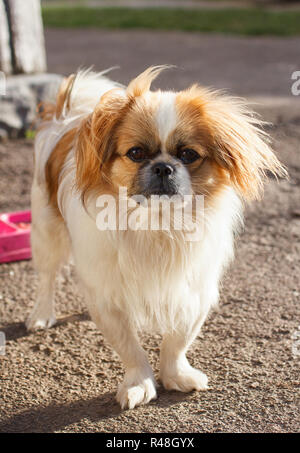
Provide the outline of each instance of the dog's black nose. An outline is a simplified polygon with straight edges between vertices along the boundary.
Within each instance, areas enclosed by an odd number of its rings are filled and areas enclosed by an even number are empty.
[[[152,168],[153,173],[158,176],[161,177],[168,177],[172,175],[174,171],[175,170],[173,166],[167,163],[161,162],[157,162],[159,163],[154,164]]]

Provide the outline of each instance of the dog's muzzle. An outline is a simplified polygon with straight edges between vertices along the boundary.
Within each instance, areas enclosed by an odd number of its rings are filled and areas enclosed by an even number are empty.
[[[191,194],[191,187],[190,176],[186,168],[180,163],[174,160],[170,161],[157,160],[157,161],[148,163],[140,168],[137,178],[137,186],[140,194],[149,197],[152,195],[166,195],[170,196],[175,195],[186,195]]]

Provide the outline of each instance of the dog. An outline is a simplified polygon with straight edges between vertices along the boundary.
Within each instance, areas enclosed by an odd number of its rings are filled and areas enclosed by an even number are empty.
[[[51,327],[55,322],[53,286],[57,269],[72,256],[91,318],[121,358],[125,368],[125,376],[117,392],[117,399],[122,408],[132,409],[157,397],[155,378],[145,353],[138,340],[138,332],[144,329],[161,333],[163,338],[160,353],[160,380],[166,389],[184,392],[206,390],[208,380],[205,374],[189,365],[186,353],[212,308],[218,304],[220,279],[234,255],[234,238],[242,223],[244,202],[261,196],[264,181],[268,173],[278,176],[284,175],[286,171],[271,149],[261,120],[248,109],[243,101],[195,84],[183,91],[151,91],[151,83],[166,66],[149,67],[125,87],[109,79],[106,74],[83,70],[65,79],[59,90],[55,104],[45,104],[41,113],[42,119],[35,141],[35,166],[32,190],[32,255],[39,277],[37,301],[26,323],[28,330]],[[97,228],[98,197],[109,196],[114,208],[120,207],[119,188],[126,188],[128,202],[141,195],[146,202],[153,196],[176,197],[204,196],[203,222],[195,222],[196,228],[201,225],[201,234],[189,241],[186,229],[174,229],[174,211],[171,211],[170,229],[118,228]],[[141,211],[149,213],[153,208],[136,201],[130,212]]]

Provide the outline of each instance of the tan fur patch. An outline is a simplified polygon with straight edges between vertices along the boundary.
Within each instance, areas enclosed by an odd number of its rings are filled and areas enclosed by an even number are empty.
[[[38,119],[39,117],[42,121],[43,122],[51,120],[55,114],[56,110],[56,106],[54,103],[46,102],[41,102],[37,107],[37,111]]]
[[[66,159],[66,158],[74,143],[74,139],[76,134],[76,129],[72,129],[65,134],[60,140],[55,147],[49,157],[45,167],[45,173],[46,181],[49,197],[49,202],[55,210],[56,214],[60,216],[60,213],[58,207],[57,197],[58,185],[59,177]]]

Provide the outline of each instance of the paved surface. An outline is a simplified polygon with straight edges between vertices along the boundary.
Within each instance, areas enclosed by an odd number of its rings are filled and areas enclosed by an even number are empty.
[[[175,64],[179,69],[169,71],[160,77],[159,86],[163,88],[183,89],[195,81],[218,88],[230,90],[234,94],[249,96],[257,95],[276,96],[291,96],[291,73],[299,68],[299,59],[300,37],[286,38],[257,37],[251,38],[201,34],[197,33],[145,31],[106,31],[94,29],[78,30],[48,29],[46,33],[46,41],[49,71],[67,74],[74,72],[80,66],[88,67],[94,65],[95,69],[100,70],[114,66],[120,66],[120,70],[115,70],[111,76],[124,83],[128,81],[150,65],[161,64]]]
[[[26,333],[23,322],[33,305],[37,281],[30,261],[0,265],[0,331],[4,331],[7,337],[6,354],[0,357],[0,389],[1,395],[0,432],[9,432],[289,432],[299,432],[299,380],[300,350],[295,338],[300,334],[300,285],[299,276],[300,254],[300,167],[299,160],[300,126],[299,99],[278,97],[286,93],[283,64],[295,65],[293,47],[297,41],[279,40],[274,48],[271,40],[228,40],[221,43],[221,38],[212,38],[169,34],[159,47],[153,47],[153,54],[141,53],[139,40],[148,41],[150,34],[125,34],[123,38],[136,36],[137,55],[123,54],[126,48],[118,33],[82,32],[81,37],[86,39],[87,56],[80,45],[70,56],[72,37],[75,50],[81,33],[70,35],[47,31],[50,70],[70,72],[86,57],[85,63],[91,63],[93,51],[87,49],[96,42],[111,42],[111,52],[120,46],[119,54],[112,55],[101,47],[93,54],[97,69],[111,65],[119,58],[125,71],[119,79],[125,81],[149,63],[162,63],[166,61],[166,40],[173,36],[178,60],[172,63],[185,62],[186,70],[170,72],[161,84],[179,86],[199,80],[229,87],[236,93],[258,95],[265,92],[251,78],[262,81],[273,73],[268,93],[274,97],[259,110],[266,120],[272,120],[275,126],[268,128],[273,138],[275,150],[289,169],[290,180],[277,182],[272,179],[266,188],[264,200],[247,207],[245,229],[237,243],[236,260],[227,273],[222,289],[220,307],[211,315],[189,353],[192,364],[207,373],[211,389],[202,393],[182,394],[158,389],[159,398],[148,406],[121,412],[113,396],[124,372],[119,360],[89,319],[77,290],[72,268],[65,267],[57,283],[57,302],[59,325],[45,332]],[[24,141],[0,144],[0,211],[28,208],[32,169],[32,142]],[[142,336],[142,340],[156,374],[160,336]],[[212,56],[212,50],[222,45],[231,57],[219,67],[219,59]],[[251,73],[250,79],[240,78],[231,71],[231,65],[238,67],[239,59],[242,73]],[[252,46],[262,49],[254,68],[253,56],[244,54]],[[188,46],[184,54],[181,39],[192,47],[201,43],[202,53],[195,55]],[[65,36],[65,49],[58,49],[58,40]],[[272,47],[277,54],[263,53],[263,49]],[[224,45],[232,43],[236,50]]]

